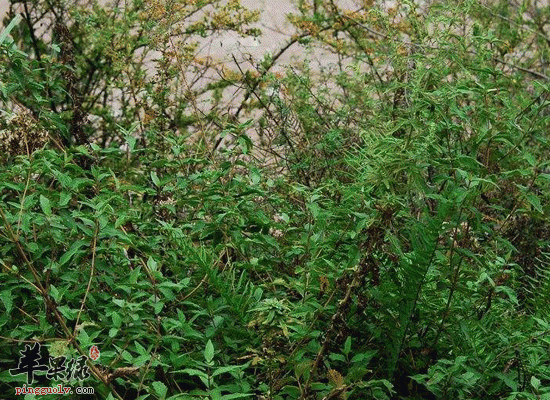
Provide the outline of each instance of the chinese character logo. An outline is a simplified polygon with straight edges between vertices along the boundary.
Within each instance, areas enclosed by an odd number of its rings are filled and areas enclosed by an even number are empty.
[[[46,377],[50,380],[58,381],[66,379],[67,375],[67,368],[65,364],[67,358],[63,356],[53,358],[52,356],[50,359],[50,367],[47,372]]]
[[[32,384],[34,377],[34,373],[38,371],[48,371],[48,366],[44,359],[40,354],[40,345],[37,341],[32,348],[29,344],[25,344],[25,350],[20,351],[21,356],[19,360],[18,367],[15,369],[9,369],[11,375],[17,375],[25,373],[27,374],[27,384]]]
[[[40,352],[41,346],[37,341],[33,346],[25,345],[25,350],[20,351],[20,355],[18,368],[8,370],[12,376],[27,373],[27,384],[32,384],[35,376],[35,373],[39,371],[46,371],[46,379],[57,381],[63,380],[67,382],[73,379],[81,381],[87,379],[90,375],[89,368],[86,363],[89,357],[81,356],[75,359],[68,359],[64,356],[46,358],[41,356]],[[92,346],[96,348],[93,352],[94,357],[99,358],[99,351],[96,346]],[[89,353],[92,354],[93,347]]]
[[[90,374],[88,366],[86,365],[87,357],[85,356],[81,356],[76,359],[72,359],[68,362],[67,369],[68,369],[67,376],[67,380],[74,379],[81,381],[89,378]]]

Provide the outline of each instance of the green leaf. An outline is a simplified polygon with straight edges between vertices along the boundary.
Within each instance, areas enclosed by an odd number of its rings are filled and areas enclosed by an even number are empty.
[[[149,352],[146,348],[139,343],[140,342],[135,341],[135,344],[137,352],[141,355],[148,355],[148,357],[150,353]]]
[[[125,140],[126,139],[129,151],[131,154],[134,150],[137,139],[129,134],[125,136]]]
[[[58,205],[59,207],[63,207],[67,205],[71,199],[72,197],[71,193],[66,192],[62,192],[61,194],[60,192],[60,199]]]
[[[3,303],[6,309],[6,313],[9,314],[11,311],[13,307],[13,297],[11,291],[12,290],[5,290],[1,292],[0,293],[0,299]]]
[[[160,187],[160,181],[155,171],[151,171],[151,178],[155,186]]]
[[[260,182],[261,178],[261,176],[257,168],[252,168],[250,172],[250,177],[253,184],[257,184]]]
[[[526,153],[525,152],[524,157],[532,168],[533,167],[536,165],[536,159],[532,154]]]
[[[238,137],[238,142],[240,147],[241,147],[243,154],[249,154],[253,147],[253,142],[247,135],[243,134],[239,136]]]
[[[135,367],[139,367],[143,366],[147,363],[151,361],[151,355],[143,355],[136,357],[133,362],[133,364]]]
[[[352,341],[351,336],[348,336],[344,344],[343,354],[348,355],[351,349],[351,347]]]
[[[212,377],[214,377],[221,374],[230,372],[234,371],[238,371],[242,370],[242,367],[240,366],[224,366],[226,367],[221,367],[216,369],[212,374]]]
[[[53,173],[58,181],[61,183],[64,188],[71,188],[72,184],[72,180],[69,176],[58,171],[53,171]]]
[[[222,400],[222,397],[220,388],[215,387],[211,389],[208,394],[209,394],[210,400]]]
[[[224,395],[220,398],[223,400],[229,400],[239,398],[245,398],[243,397],[249,398],[253,397],[253,394],[249,393],[235,393],[231,394]]]
[[[147,264],[147,265],[152,273],[153,272],[157,270],[158,263],[150,256],[148,259]]]
[[[152,383],[152,385],[155,391],[159,396],[160,399],[163,400],[166,398],[167,390],[167,388],[165,384],[159,381],[156,381]]]
[[[209,363],[213,360],[214,354],[214,347],[211,340],[208,340],[204,352],[204,357],[207,363]]]
[[[496,377],[501,379],[512,391],[517,391],[518,389],[518,382],[510,376],[501,372],[496,372],[495,375]]]
[[[20,14],[16,14],[14,18],[12,19],[8,25],[0,34],[0,45],[3,44],[6,39],[15,26],[21,21],[22,17]]]
[[[62,298],[62,296],[58,290],[54,285],[50,285],[50,294],[54,300],[58,303],[59,303]]]
[[[534,376],[532,376],[530,380],[530,382],[534,389],[537,390],[540,388],[541,381],[537,378]]]
[[[208,380],[208,375],[204,372],[196,369],[188,368],[187,369],[176,371],[173,372],[180,372],[185,373],[192,376],[197,376],[205,380]]]
[[[170,301],[175,299],[175,296],[173,292],[169,289],[165,287],[159,286],[158,285],[158,289],[162,294],[166,300]]]
[[[156,315],[160,314],[163,308],[165,303],[161,301],[160,301],[153,303],[153,307],[155,314]]]
[[[91,339],[88,334],[87,335],[86,329],[82,329],[78,330],[78,341],[82,348],[88,348],[93,344]]]
[[[52,211],[51,207],[50,202],[45,196],[41,195],[40,196],[40,205],[42,210],[46,216],[50,216],[52,215]]]
[[[329,356],[332,361],[338,361],[343,362],[345,363],[347,361],[345,356],[341,354],[340,354],[333,353],[329,355]]]
[[[73,243],[69,250],[62,256],[61,257],[59,261],[59,265],[60,267],[66,264],[76,253],[80,251],[81,247],[82,247],[88,244],[87,243],[83,241],[78,241],[74,243]]]
[[[532,318],[541,325],[543,329],[547,330],[550,329],[550,324],[546,321],[542,319],[535,317]]]
[[[506,286],[498,286],[495,291],[497,293],[505,293],[513,304],[519,305],[519,301],[518,300],[515,291],[510,288]]]
[[[117,328],[119,328],[120,327],[122,323],[122,319],[120,315],[115,311],[113,311],[111,315],[111,318],[113,322],[113,326]]]
[[[536,195],[532,193],[528,193],[526,196],[527,199],[531,206],[538,211],[538,212],[543,213],[542,205],[541,204],[540,199]]]
[[[319,215],[320,211],[320,207],[315,203],[310,203],[308,204],[307,205],[308,209],[311,211],[313,218],[317,219],[317,218]]]

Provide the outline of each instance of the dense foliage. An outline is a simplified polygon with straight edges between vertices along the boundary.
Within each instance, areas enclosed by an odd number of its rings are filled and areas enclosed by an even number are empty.
[[[546,71],[550,45],[548,7],[528,2],[394,2],[391,8],[382,2],[362,1],[353,11],[342,9],[333,0],[297,1],[298,13],[288,16],[298,31],[278,53],[266,55],[253,71],[215,64],[200,56],[200,38],[222,31],[258,36],[252,23],[258,14],[244,10],[238,2],[137,0],[105,7],[91,1],[12,1],[13,10],[23,10],[21,18],[12,13],[0,38],[0,148],[2,152],[0,170],[0,391],[8,397],[27,382],[27,374],[11,374],[26,344],[41,343],[44,356],[77,358],[97,346],[100,358],[87,360],[91,376],[84,380],[49,379],[39,372],[32,386],[93,386],[96,399],[550,399],[550,251],[549,78]],[[339,62],[316,70],[307,59],[278,74],[271,71],[290,46],[321,50]]]

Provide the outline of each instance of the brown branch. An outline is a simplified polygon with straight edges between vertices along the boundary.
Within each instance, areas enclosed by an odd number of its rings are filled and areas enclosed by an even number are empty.
[[[95,261],[97,240],[99,228],[99,223],[96,219],[94,234],[92,244],[92,258],[89,278],[84,297],[81,302],[81,306],[76,319],[73,336],[76,336],[77,330],[78,325],[80,317],[86,303],[86,300],[91,288],[91,285],[95,270]]]
[[[377,227],[372,227],[368,233],[369,240],[362,246],[361,250],[366,254],[360,262],[354,274],[352,281],[347,285],[346,292],[342,300],[340,300],[337,312],[332,316],[329,327],[320,349],[312,365],[310,374],[302,390],[300,400],[306,400],[309,395],[309,391],[314,377],[329,347],[330,343],[336,333],[336,337],[340,331],[339,327],[342,323],[347,312],[350,308],[353,294],[362,286],[365,278],[371,271],[373,274],[373,282],[376,278],[374,262],[371,254],[374,246],[379,241],[383,231]]]
[[[83,145],[89,143],[85,135],[83,128],[84,123],[86,119],[86,114],[83,110],[82,105],[82,97],[77,86],[78,81],[75,73],[76,67],[74,46],[70,32],[66,25],[60,19],[55,23],[54,31],[61,47],[60,58],[62,63],[66,69],[63,73],[63,77],[65,81],[67,91],[71,99],[73,107],[72,108],[73,112],[70,130],[71,134],[77,145]]]

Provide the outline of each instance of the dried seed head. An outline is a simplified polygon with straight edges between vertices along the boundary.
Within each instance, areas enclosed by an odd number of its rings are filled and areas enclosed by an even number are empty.
[[[0,152],[8,156],[14,156],[26,154],[29,155],[46,144],[48,140],[48,132],[42,128],[29,112],[20,112],[12,115],[4,121],[0,121],[0,136]]]

